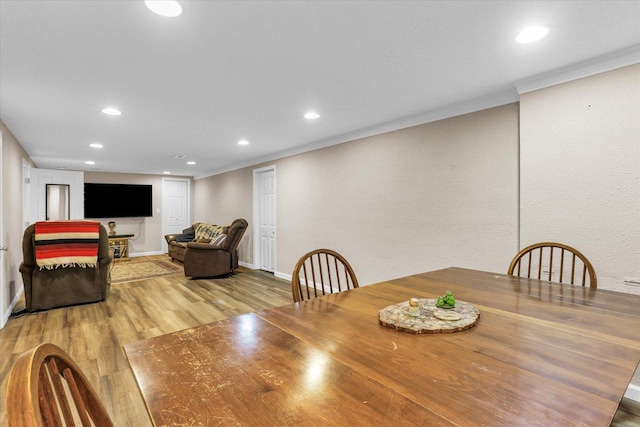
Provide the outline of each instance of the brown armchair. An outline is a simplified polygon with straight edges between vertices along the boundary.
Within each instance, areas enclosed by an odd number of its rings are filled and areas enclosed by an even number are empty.
[[[194,278],[213,277],[233,274],[238,263],[237,256],[237,248],[248,226],[247,220],[242,219],[236,219],[229,227],[228,232],[224,241],[220,246],[215,244],[191,242],[187,243],[187,247],[184,258],[184,266],[185,276]]]
[[[37,267],[35,253],[35,223],[26,228],[23,237],[23,261],[19,268],[23,278],[26,307],[28,311],[44,310],[53,308],[100,301],[106,299],[110,284],[110,265],[113,259],[109,246],[107,231],[101,224],[99,228],[98,259],[95,267],[61,267],[49,269]]]

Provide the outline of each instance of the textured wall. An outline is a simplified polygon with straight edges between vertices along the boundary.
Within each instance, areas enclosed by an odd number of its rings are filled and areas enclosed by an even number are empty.
[[[193,222],[207,222],[220,225],[229,225],[234,220],[240,218],[246,219],[249,225],[238,248],[239,260],[249,264],[253,264],[253,247],[252,243],[253,225],[253,167],[238,170],[202,179],[195,182],[194,197]]]
[[[640,294],[640,288],[622,284],[625,277],[640,277],[640,65],[635,65],[526,94],[521,97],[521,153],[520,157],[521,183],[521,243],[523,247],[533,242],[546,240],[559,241],[575,247],[586,255],[595,267],[598,278],[598,287]]]
[[[277,198],[277,244],[276,273],[290,274],[297,259],[308,250],[320,247],[330,247],[344,254],[355,267],[360,283],[366,284],[418,272],[455,265],[504,273],[517,249],[517,182],[518,106],[514,104],[366,138],[282,159],[271,163],[276,165]],[[243,216],[252,224],[252,170],[265,165],[256,166],[195,181],[195,218],[221,221]],[[251,242],[247,244],[242,261],[251,263]]]
[[[290,274],[298,257],[309,250],[320,247],[330,247],[342,253],[352,264],[362,285],[414,273],[452,266],[460,266],[504,273],[516,248],[517,230],[517,161],[518,131],[517,104],[505,106],[392,132],[284,159],[277,164],[277,271]]]
[[[10,304],[23,286],[22,278],[18,270],[19,266],[22,261],[22,240],[24,228],[22,214],[22,159],[27,160],[31,166],[35,165],[8,128],[0,120],[0,130],[2,134],[2,183],[3,211],[1,217],[3,224],[3,245],[8,248],[3,257],[4,264],[5,288],[0,290],[3,294],[3,306],[0,313],[0,328],[9,314]]]

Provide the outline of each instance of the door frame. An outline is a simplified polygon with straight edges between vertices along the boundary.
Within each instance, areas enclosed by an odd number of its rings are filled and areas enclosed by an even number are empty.
[[[162,177],[162,209],[161,213],[162,217],[161,226],[162,231],[161,236],[161,252],[166,253],[168,250],[167,243],[164,237],[167,233],[166,226],[167,222],[165,217],[167,198],[165,194],[166,186],[166,181],[173,181],[186,182],[187,186],[186,208],[186,212],[187,226],[191,226],[191,180],[187,178]]]
[[[260,211],[260,191],[259,176],[263,173],[272,171],[274,175],[274,191],[276,200],[277,202],[277,195],[276,164],[258,168],[253,170],[253,264],[252,269],[260,269],[261,250],[260,247]],[[277,259],[277,232],[273,247],[274,252],[273,256],[274,262],[274,275],[276,271]],[[276,207],[277,203],[274,203],[274,223],[277,224]]]
[[[31,166],[25,158],[22,158],[22,173],[21,177],[22,181],[22,198],[23,200],[22,205],[23,229],[26,229],[30,224],[29,216],[30,214],[30,190]]]
[[[46,184],[70,184],[70,218],[75,219],[79,219],[84,218],[84,172],[35,168],[29,168],[30,174],[28,187],[29,197],[29,204],[28,220],[31,225],[38,221],[42,221],[46,220]]]

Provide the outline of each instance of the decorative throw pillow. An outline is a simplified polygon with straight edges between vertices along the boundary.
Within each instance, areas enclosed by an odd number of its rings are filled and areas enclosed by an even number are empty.
[[[216,245],[221,247],[226,239],[226,234],[221,234],[211,240],[210,244],[212,245]]]
[[[213,238],[217,236],[222,233],[223,226],[220,226],[212,224],[203,223],[199,223],[196,227],[195,232],[195,239],[206,238]]]
[[[188,228],[183,230],[183,234],[182,234],[176,238],[177,243],[178,242],[190,242],[194,240],[195,238],[195,232],[192,226]]]

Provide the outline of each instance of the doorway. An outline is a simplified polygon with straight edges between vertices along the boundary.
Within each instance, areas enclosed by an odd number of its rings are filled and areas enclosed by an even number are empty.
[[[169,234],[179,234],[191,225],[190,220],[190,180],[186,179],[170,178],[163,178],[162,211],[162,222],[163,226],[162,239],[162,251],[165,252],[168,250],[164,235]]]
[[[69,204],[68,209],[68,219],[84,219],[84,172],[74,171],[50,170],[46,169],[32,168],[30,171],[30,178],[27,191],[29,199],[28,205],[29,209],[28,223],[32,224],[38,221],[42,221],[47,219],[47,189],[50,184],[63,185],[68,185],[67,198]]]
[[[254,178],[253,186],[254,200],[254,224],[255,222],[253,237],[254,245],[254,266],[264,271],[275,272],[276,242],[276,167],[273,165],[253,170]]]

